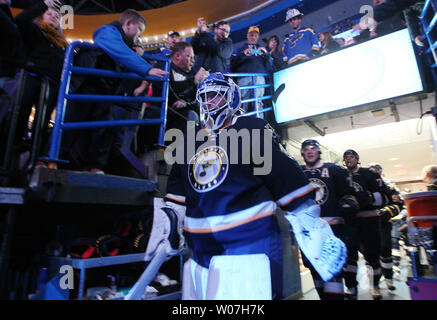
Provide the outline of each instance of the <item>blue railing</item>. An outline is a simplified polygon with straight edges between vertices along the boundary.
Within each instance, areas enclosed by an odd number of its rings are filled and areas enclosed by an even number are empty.
[[[262,113],[268,112],[268,111],[272,110],[272,107],[264,108],[259,110],[257,106],[258,106],[257,101],[267,100],[272,98],[272,95],[264,95],[258,97],[256,93],[256,89],[261,88],[271,88],[274,86],[271,84],[256,84],[256,77],[264,77],[268,79],[272,76],[268,73],[226,73],[226,75],[233,78],[244,77],[252,77],[252,85],[240,86],[240,90],[253,90],[252,98],[245,99],[241,101],[242,104],[246,103],[255,102],[255,111],[248,112],[244,113],[244,116],[250,116],[255,115],[258,117],[260,117]]]
[[[433,81],[434,81],[433,88],[437,88],[437,0],[427,0],[424,4],[419,19],[421,26],[421,31],[423,39],[427,42],[426,49],[427,54],[425,58],[430,68]]]
[[[62,135],[63,130],[77,130],[95,128],[110,127],[160,125],[158,140],[158,145],[164,145],[164,138],[167,114],[167,101],[169,85],[168,76],[162,78],[154,76],[148,76],[142,77],[134,73],[126,72],[121,72],[73,66],[73,59],[76,48],[84,48],[100,50],[97,46],[86,42],[73,42],[67,48],[65,56],[61,80],[56,107],[56,115],[52,133],[48,158],[42,159],[52,163],[65,162],[59,158]],[[131,120],[96,121],[78,122],[70,122],[64,123],[64,117],[68,101],[88,101],[111,102],[138,102],[161,103],[161,109],[160,118],[151,119]],[[70,83],[72,74],[105,77],[144,80],[151,82],[163,81],[163,88],[161,97],[149,97],[143,96],[139,97],[110,95],[102,95],[74,94],[70,93]],[[170,59],[159,55],[144,54],[143,57],[166,62],[164,71],[169,71],[170,67]]]

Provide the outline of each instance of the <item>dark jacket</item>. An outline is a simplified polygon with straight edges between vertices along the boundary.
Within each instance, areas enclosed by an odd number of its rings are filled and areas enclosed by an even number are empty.
[[[231,57],[233,50],[233,45],[232,40],[228,38],[222,41],[217,42],[212,34],[207,32],[203,32],[199,33],[196,33],[191,40],[191,44],[195,53],[197,57],[193,70],[197,71],[202,67],[207,70],[211,73],[215,72],[219,72],[226,73],[228,68],[227,67],[227,60]]]
[[[427,185],[427,190],[429,191],[433,191],[437,190],[437,178],[433,178],[431,182]]]
[[[287,64],[284,60],[284,55],[279,49],[275,51],[274,50],[273,54],[270,54],[273,60],[273,71],[277,71],[282,69],[286,67],[287,65]]]
[[[184,108],[176,111],[185,115],[188,110],[192,110],[199,114],[198,107],[196,101],[196,97],[197,85],[194,80],[194,76],[191,71],[187,73],[178,67],[173,63],[171,63],[170,66],[169,82],[168,101],[168,106],[170,109],[177,100],[184,100],[188,105]],[[162,90],[162,82],[158,82],[153,84],[153,96],[161,96]],[[168,111],[168,118],[172,118],[179,117],[171,111]],[[177,75],[175,78],[175,73]]]
[[[18,68],[24,65],[24,55],[21,35],[15,23],[9,7],[8,5],[2,4],[0,7],[0,43],[2,43],[0,50],[0,77],[5,76],[13,78]]]
[[[65,49],[57,46],[48,39],[45,34],[33,20],[35,18],[42,15],[48,8],[46,4],[41,1],[26,9],[16,16],[15,21],[22,36],[24,45],[24,50],[26,61],[30,68],[36,72],[47,76],[52,80],[56,82],[60,82],[64,59]]]
[[[386,19],[401,11],[418,2],[420,2],[420,0],[387,0],[387,1],[375,7],[374,8],[373,15],[374,13],[374,18],[378,23],[382,20]]]
[[[260,45],[256,44],[250,45],[246,43],[238,48],[231,56],[230,66],[231,72],[256,73],[269,73],[273,71],[272,59],[269,53],[260,52],[259,54],[255,55],[251,55],[247,56],[244,51],[249,48],[255,50],[259,50]]]
[[[326,54],[334,52],[340,49],[341,48],[339,44],[333,39],[333,40],[328,43],[326,47],[322,46],[320,49],[320,54]]]

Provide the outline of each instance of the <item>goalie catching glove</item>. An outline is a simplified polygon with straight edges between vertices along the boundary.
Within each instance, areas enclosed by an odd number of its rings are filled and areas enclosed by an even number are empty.
[[[334,276],[341,272],[346,260],[346,246],[341,240],[334,235],[328,223],[319,217],[320,213],[320,207],[315,204],[313,200],[308,200],[292,212],[288,212],[285,216],[292,226],[294,234],[300,248],[304,254],[324,281],[328,281]]]
[[[145,258],[145,262],[151,260],[156,254],[158,250],[165,250],[167,255],[167,260],[180,252],[183,248],[184,243],[183,230],[183,224],[186,210],[185,206],[179,205],[172,202],[166,201],[160,198],[154,198],[154,213],[152,229],[150,237],[147,246]]]

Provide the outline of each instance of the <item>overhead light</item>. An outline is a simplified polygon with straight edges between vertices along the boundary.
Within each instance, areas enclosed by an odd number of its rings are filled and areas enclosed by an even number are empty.
[[[387,159],[390,161],[395,161],[400,159],[398,158],[395,157]]]

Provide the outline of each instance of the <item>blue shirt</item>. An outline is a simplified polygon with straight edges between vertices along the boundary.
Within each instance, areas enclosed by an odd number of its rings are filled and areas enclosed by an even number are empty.
[[[314,31],[312,28],[300,28],[295,32],[290,34],[288,38],[284,40],[284,55],[287,57],[289,65],[294,63],[300,60],[303,60],[307,57],[311,58],[312,51],[319,52],[319,47],[318,40]]]
[[[146,76],[151,68],[151,65],[147,62],[134,51],[124,42],[119,30],[114,25],[104,25],[96,30],[93,35],[94,44],[99,47],[114,60],[118,63],[122,65],[130,71],[142,76]]]

